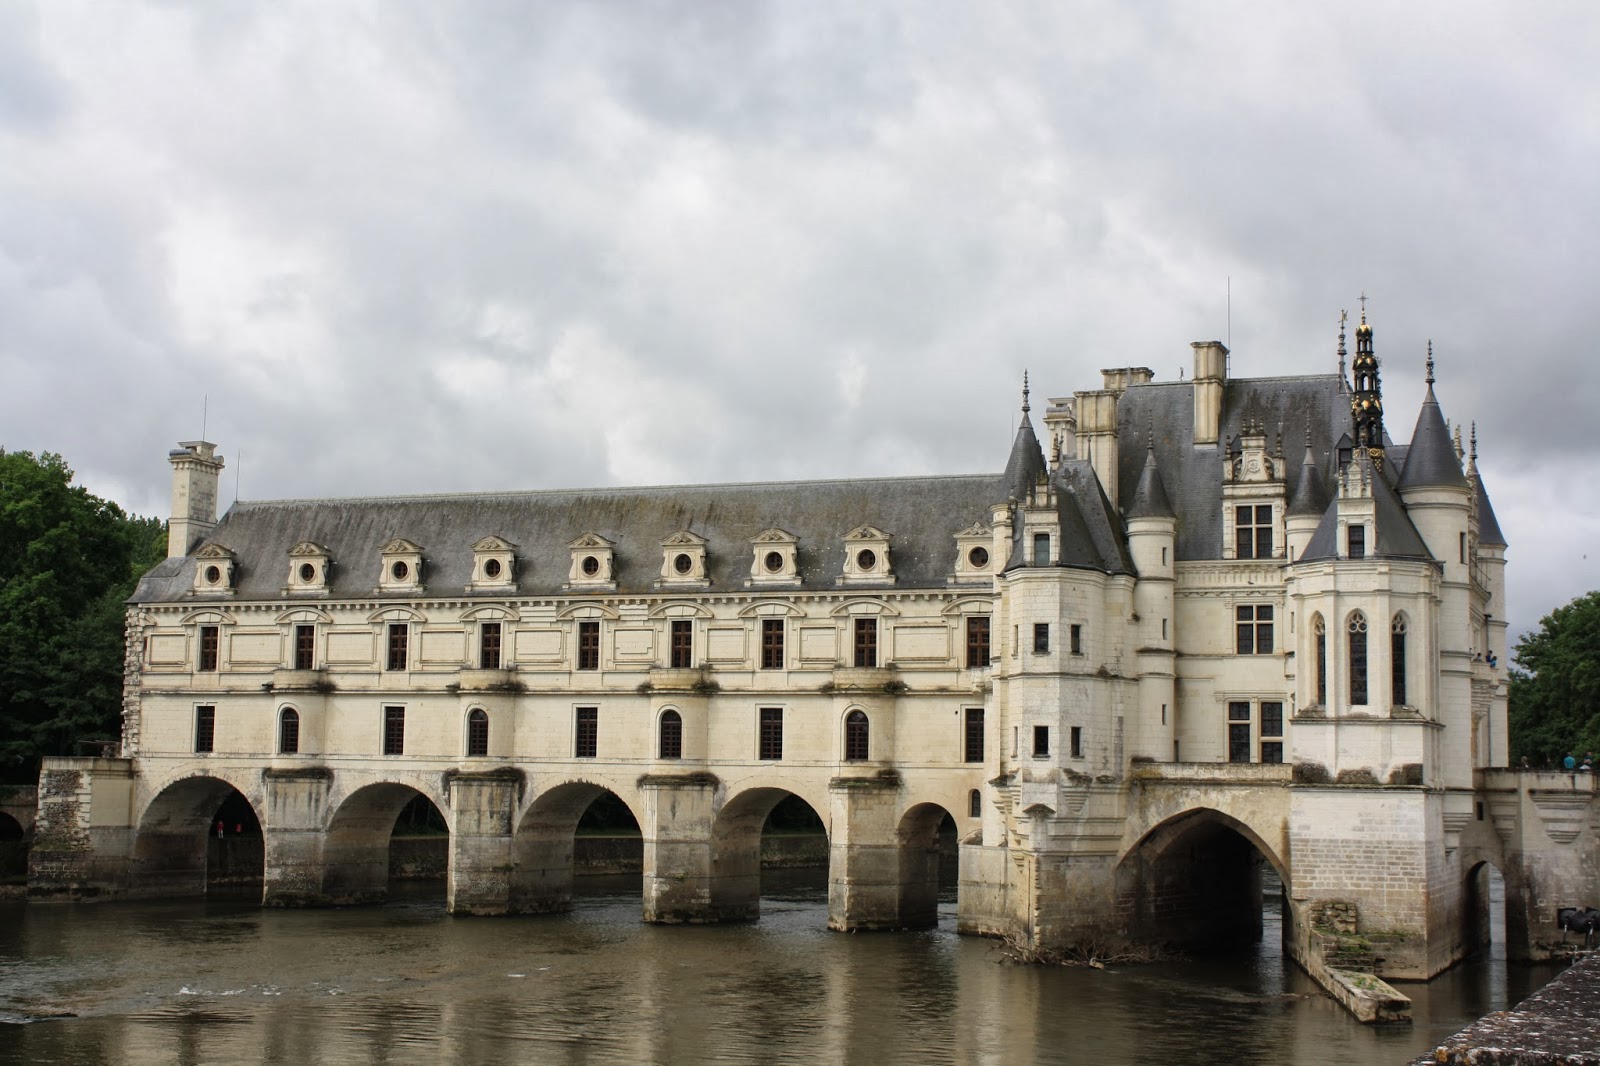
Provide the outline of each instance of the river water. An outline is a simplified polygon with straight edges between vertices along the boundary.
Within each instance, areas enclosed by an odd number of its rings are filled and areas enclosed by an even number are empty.
[[[1430,984],[1402,987],[1414,1000],[1415,1025],[1383,1028],[1358,1026],[1280,953],[1278,916],[1269,906],[1264,940],[1231,956],[1100,970],[1012,965],[994,942],[954,935],[954,902],[943,905],[939,929],[913,934],[845,935],[827,932],[824,871],[767,872],[761,922],[739,927],[660,927],[641,924],[638,878],[590,879],[572,914],[518,918],[454,918],[437,894],[408,895],[378,907],[303,911],[263,910],[243,900],[0,905],[0,1063],[273,1064],[460,1062],[481,1063],[1143,1063],[1402,1064],[1483,1014],[1515,1004],[1557,972],[1551,967],[1508,966],[1495,956],[1459,967]],[[16,1024],[50,1009],[77,1016]]]

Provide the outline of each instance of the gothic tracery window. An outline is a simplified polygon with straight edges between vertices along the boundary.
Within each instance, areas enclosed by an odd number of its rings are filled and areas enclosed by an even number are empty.
[[[1406,664],[1406,641],[1407,627],[1404,615],[1397,614],[1392,621],[1391,630],[1391,673],[1392,702],[1395,707],[1407,705]]]
[[[1327,634],[1326,625],[1320,613],[1314,618],[1315,666],[1316,704],[1325,706],[1327,702]]]
[[[1367,620],[1362,612],[1356,611],[1350,617],[1348,625],[1349,647],[1350,701],[1352,705],[1364,705],[1368,703],[1368,691]]]

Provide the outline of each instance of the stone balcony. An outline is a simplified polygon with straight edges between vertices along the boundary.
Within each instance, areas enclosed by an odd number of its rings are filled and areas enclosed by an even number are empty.
[[[490,669],[474,668],[458,670],[454,684],[458,692],[514,692],[523,690],[523,683],[517,679],[515,669]]]
[[[828,686],[833,692],[891,693],[896,690],[903,690],[905,686],[896,668],[891,667],[835,667]]]
[[[647,683],[650,691],[701,694],[710,694],[718,689],[717,681],[713,681],[709,667],[692,667],[684,668],[662,667],[652,667],[649,672]]]
[[[1134,762],[1129,777],[1145,783],[1255,785],[1272,784],[1289,784],[1293,776],[1293,765],[1285,763],[1168,762]]]
[[[325,669],[304,670],[298,669],[274,669],[268,691],[281,692],[331,692],[336,687]]]

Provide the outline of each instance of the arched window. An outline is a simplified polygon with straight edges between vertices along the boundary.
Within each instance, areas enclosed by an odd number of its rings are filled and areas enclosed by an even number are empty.
[[[488,755],[489,735],[489,719],[485,710],[477,708],[469,712],[467,723],[467,747],[466,754],[470,757]]]
[[[1319,614],[1314,617],[1313,626],[1315,649],[1315,676],[1316,690],[1315,701],[1318,705],[1327,706],[1327,630],[1323,617]]]
[[[858,709],[847,714],[845,721],[845,761],[863,761],[869,758],[869,723],[867,715]]]
[[[1362,612],[1357,611],[1350,616],[1348,626],[1349,646],[1350,703],[1355,706],[1368,704],[1368,676],[1367,639],[1368,631],[1367,620]]]
[[[1392,621],[1391,630],[1391,676],[1392,702],[1394,706],[1403,706],[1407,704],[1406,668],[1406,620],[1403,614],[1397,614]]]
[[[975,789],[969,791],[969,817],[981,817],[981,795],[979,790]]]
[[[279,740],[278,751],[282,754],[298,754],[300,724],[298,712],[293,708],[287,707],[281,711],[279,726]]]
[[[680,714],[674,710],[668,709],[661,714],[659,726],[659,759],[680,759],[682,755],[682,722]]]

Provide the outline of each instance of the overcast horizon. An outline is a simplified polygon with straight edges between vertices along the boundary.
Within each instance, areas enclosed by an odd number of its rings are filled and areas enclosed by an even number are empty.
[[[418,2],[236,4],[0,2],[0,448],[62,453],[87,487],[134,512],[166,517],[170,447],[205,433],[227,458],[221,500],[279,498],[984,472],[1005,465],[1027,368],[1037,427],[1048,397],[1099,387],[1101,367],[1150,366],[1160,382],[1190,374],[1192,340],[1230,340],[1235,377],[1332,373],[1340,310],[1357,320],[1363,291],[1381,362],[1388,433],[1403,444],[1416,421],[1430,339],[1445,417],[1478,428],[1479,464],[1508,542],[1511,639],[1600,582],[1596,343],[1600,230],[1600,13],[1591,5],[1393,5],[812,3],[439,4]]]

